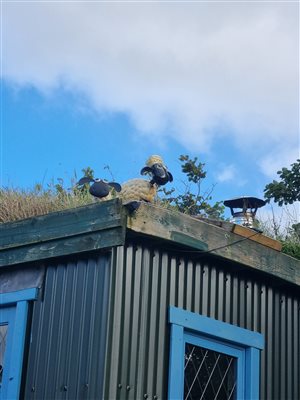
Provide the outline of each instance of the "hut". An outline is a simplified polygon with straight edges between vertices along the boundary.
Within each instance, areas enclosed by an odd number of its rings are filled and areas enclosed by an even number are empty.
[[[118,198],[74,209],[1,225],[0,277],[1,281],[0,337],[1,399],[165,399],[246,399],[295,400],[300,398],[300,261],[279,252],[279,244],[257,232],[228,223],[214,224],[145,203],[132,213]]]

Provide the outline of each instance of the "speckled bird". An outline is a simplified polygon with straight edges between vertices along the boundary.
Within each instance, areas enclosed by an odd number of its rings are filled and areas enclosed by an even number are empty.
[[[157,185],[150,182],[146,180],[137,178],[138,179],[133,179],[129,180],[122,184],[122,190],[120,194],[121,198],[127,201],[140,201],[153,202],[155,198],[157,191]]]
[[[158,187],[167,183],[168,182],[173,180],[172,174],[168,171],[166,166],[165,166],[161,157],[156,155],[153,155],[147,160],[146,165],[141,171],[141,174],[144,175],[148,174],[152,177],[150,181],[143,179],[132,179],[122,184],[122,190],[120,195],[124,200],[129,201],[140,201],[153,202],[156,196]]]

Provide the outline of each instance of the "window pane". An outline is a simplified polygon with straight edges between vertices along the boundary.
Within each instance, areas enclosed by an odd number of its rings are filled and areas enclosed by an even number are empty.
[[[4,358],[6,345],[6,342],[8,327],[7,323],[6,325],[0,325],[0,383],[2,382],[2,378],[4,362]]]
[[[233,357],[187,343],[186,342],[185,351],[185,358],[184,379],[185,383],[184,392],[184,400],[236,400],[236,367],[237,359]]]

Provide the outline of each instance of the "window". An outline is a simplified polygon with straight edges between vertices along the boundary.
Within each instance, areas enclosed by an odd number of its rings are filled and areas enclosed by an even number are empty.
[[[19,398],[22,368],[25,337],[27,319],[28,305],[28,301],[36,299],[37,295],[37,288],[32,288],[13,292],[0,294],[0,399],[15,399]]]
[[[260,351],[263,347],[263,335],[206,317],[174,307],[169,308],[169,321],[171,325],[170,363],[169,374],[169,400],[234,400],[249,399],[253,400],[259,398],[259,369]]]

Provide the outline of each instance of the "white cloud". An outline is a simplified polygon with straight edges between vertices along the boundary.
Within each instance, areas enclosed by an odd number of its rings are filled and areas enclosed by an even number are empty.
[[[230,128],[232,137],[240,150],[250,154],[255,150],[263,172],[269,174],[271,161],[263,155],[273,147],[277,149],[284,140],[285,145],[281,153],[282,158],[291,159],[292,151],[299,147],[299,3],[255,2],[144,3],[72,2],[7,2],[2,5],[3,11],[2,48],[4,78],[17,85],[31,85],[47,93],[61,86],[87,96],[92,107],[101,112],[126,112],[142,133],[155,132],[158,136],[171,135],[189,150],[207,152],[216,137],[216,128],[222,121]]]
[[[257,212],[257,217],[261,224],[261,227],[265,233],[270,236],[274,236],[274,234],[285,236],[290,233],[290,229],[292,228],[292,225],[300,222],[300,202],[296,202],[293,204],[280,207],[275,203],[271,203],[261,208]]]
[[[237,173],[236,169],[234,165],[227,165],[229,166],[225,166],[221,169],[223,170],[217,174],[217,181],[222,183],[235,180],[237,175],[235,174]]]
[[[271,179],[280,180],[279,175],[278,177],[277,171],[281,170],[283,166],[284,167],[290,168],[290,165],[300,158],[299,142],[296,141],[296,146],[291,146],[291,142],[290,144],[288,140],[283,142],[280,147],[275,146],[274,148],[269,150],[266,154],[264,158],[260,160],[259,164],[261,169],[266,176]]]

